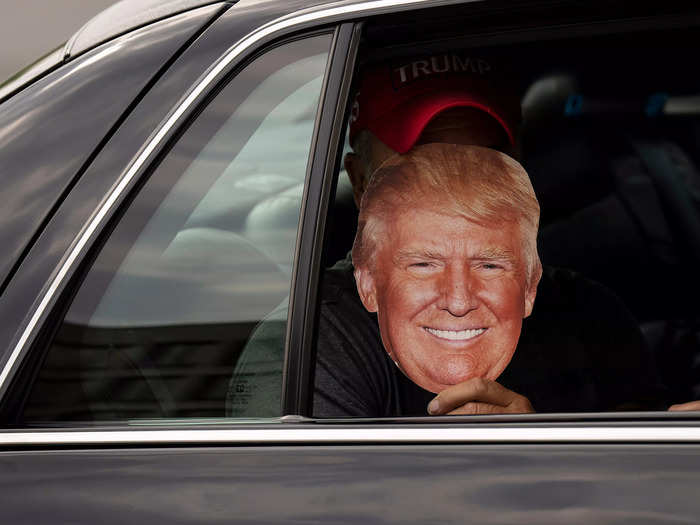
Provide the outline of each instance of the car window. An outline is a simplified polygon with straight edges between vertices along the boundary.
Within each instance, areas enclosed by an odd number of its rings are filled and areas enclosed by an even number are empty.
[[[171,148],[127,208],[85,276],[43,360],[20,417],[22,423],[54,421],[96,421],[172,417],[223,417],[228,384],[241,351],[254,326],[287,300],[307,164],[331,37],[324,33],[277,46],[252,61],[217,94]],[[284,347],[284,328],[274,344]]]
[[[670,404],[700,399],[698,276],[694,269],[700,253],[700,171],[698,167],[698,75],[688,75],[684,64],[693,58],[687,42],[698,38],[697,27],[681,31],[645,30],[590,35],[582,28],[580,37],[555,32],[545,40],[523,34],[507,42],[462,33],[457,22],[422,33],[425,41],[415,42],[415,23],[388,19],[369,22],[365,28],[351,116],[350,137],[354,121],[365,123],[367,106],[374,106],[377,116],[373,133],[389,143],[413,124],[407,120],[409,102],[402,98],[403,83],[416,91],[414,104],[420,105],[425,125],[429,94],[422,81],[443,77],[449,101],[438,101],[446,107],[465,103],[448,79],[494,71],[500,76],[470,104],[489,115],[499,115],[501,99],[488,106],[489,96],[508,88],[523,112],[511,144],[466,142],[503,151],[523,165],[540,207],[537,247],[543,270],[532,312],[524,320],[515,351],[504,370],[490,377],[513,393],[527,397],[536,412],[549,413],[666,410]],[[357,295],[357,262],[347,255],[352,248],[358,219],[350,182],[341,171],[331,211],[320,297],[313,414],[318,417],[385,417],[429,415],[428,405],[441,389],[420,384],[430,366],[418,348],[422,335],[450,341],[451,349],[430,357],[437,364],[431,373],[448,377],[458,367],[456,339],[476,339],[493,330],[487,319],[437,321],[424,301],[426,287],[409,297],[409,282],[389,279],[393,266],[378,267],[381,253],[404,233],[412,248],[387,259],[397,266],[403,252],[417,252],[419,201],[406,208],[408,228],[383,232],[365,269],[381,283],[369,291],[379,293],[379,305]],[[505,404],[492,410],[476,402],[464,408],[464,413],[507,413]],[[436,224],[425,236],[434,254],[443,231]],[[365,83],[362,76],[380,67],[387,89],[380,93],[381,79]],[[381,215],[397,225],[397,200]],[[642,64],[650,59],[657,65],[655,75],[648,75]],[[371,155],[382,148],[370,148],[366,136],[358,140]],[[386,167],[401,162],[396,155],[384,161]],[[476,28],[479,19],[467,20],[468,7],[460,15]],[[385,175],[377,161],[370,170]],[[449,289],[444,281],[434,291]],[[447,120],[445,127],[464,125]],[[491,309],[496,324],[500,312]]]

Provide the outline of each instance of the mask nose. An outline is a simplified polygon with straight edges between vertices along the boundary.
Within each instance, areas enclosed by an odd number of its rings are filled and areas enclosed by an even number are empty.
[[[470,274],[470,270],[466,266],[456,265],[446,271],[442,284],[441,303],[440,307],[456,317],[462,317],[471,311],[477,308],[478,304],[475,294],[473,278]]]

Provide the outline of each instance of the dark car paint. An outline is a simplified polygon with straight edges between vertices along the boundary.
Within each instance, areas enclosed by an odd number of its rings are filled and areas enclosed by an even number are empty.
[[[401,522],[419,523],[472,522],[507,523],[689,523],[698,521],[700,505],[696,497],[700,444],[574,444],[434,444],[247,446],[218,447],[169,445],[165,442],[151,447],[119,445],[61,447],[52,444],[23,450],[7,448],[0,452],[0,516],[4,523],[84,523],[105,522],[194,523],[223,522],[256,523],[293,522],[370,523]],[[220,17],[180,55],[126,118],[75,185],[32,248],[0,300],[0,347],[5,353],[4,362],[42,287],[102,196],[124,170],[143,143],[184,92],[225,49],[256,26],[298,7],[300,3],[252,2],[243,1]],[[324,134],[318,138],[326,143],[314,159],[315,197],[327,199],[330,184],[326,176],[338,159],[330,138]],[[321,230],[315,230],[307,241],[307,261],[312,261]],[[347,430],[347,443],[364,432],[365,424]],[[323,133],[336,134],[340,115],[334,115],[335,124]],[[324,212],[323,202],[313,211],[318,216]],[[308,432],[326,427],[315,423]]]
[[[4,248],[0,268],[0,282],[5,282],[34,234],[48,215],[90,160],[92,153],[120,118],[123,112],[147,85],[161,67],[194,32],[211,17],[215,7],[170,19],[135,32],[94,50],[48,75],[0,106],[0,151],[0,161],[5,202],[0,214],[3,227],[0,233],[0,242]]]
[[[544,523],[696,523],[698,518],[697,473],[700,468],[700,447],[679,445],[471,445],[210,447],[54,451],[50,453],[12,451],[0,453],[2,515],[4,523],[201,523]]]
[[[67,58],[75,57],[103,43],[147,25],[187,12],[192,12],[201,7],[225,1],[233,4],[237,0],[122,0],[110,6],[85,23],[67,42],[64,49]]]

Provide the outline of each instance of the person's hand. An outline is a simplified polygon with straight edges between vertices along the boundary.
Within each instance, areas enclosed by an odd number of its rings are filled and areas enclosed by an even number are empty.
[[[525,413],[533,413],[534,410],[529,400],[525,397],[504,387],[497,382],[482,378],[473,378],[458,384],[453,385],[440,392],[428,405],[428,414],[433,415],[482,414]]]
[[[695,400],[697,401],[693,401],[679,404],[675,404],[669,407],[667,411],[700,411],[700,400]]]

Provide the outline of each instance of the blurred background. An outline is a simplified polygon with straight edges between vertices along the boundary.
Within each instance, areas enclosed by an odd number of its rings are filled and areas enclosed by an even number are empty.
[[[111,4],[116,0],[0,0],[0,83],[65,42],[88,20]]]

